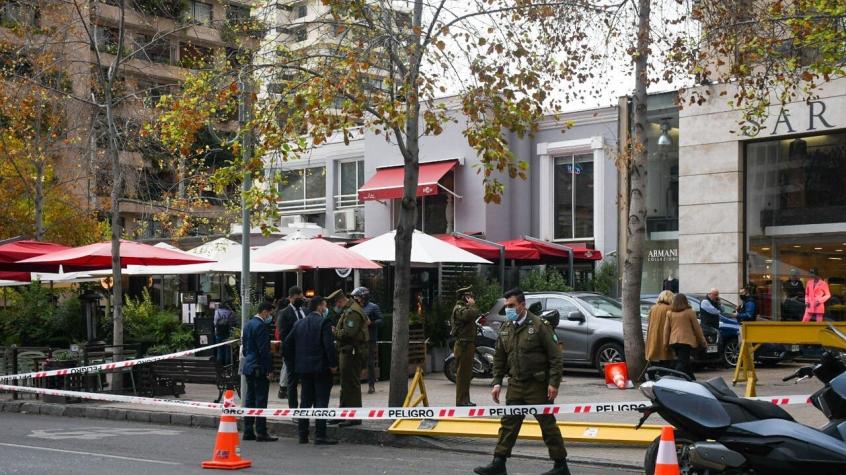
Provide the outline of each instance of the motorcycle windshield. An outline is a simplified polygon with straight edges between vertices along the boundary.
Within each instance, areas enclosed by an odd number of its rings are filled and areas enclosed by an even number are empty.
[[[653,388],[656,399],[662,406],[697,425],[709,430],[719,429],[729,426],[731,422],[730,416],[724,409],[719,401],[704,387],[697,383],[673,379],[665,378],[658,381]]]

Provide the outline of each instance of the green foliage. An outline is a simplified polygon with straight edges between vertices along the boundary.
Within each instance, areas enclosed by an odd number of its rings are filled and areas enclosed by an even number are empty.
[[[423,324],[426,337],[429,339],[429,346],[442,346],[446,345],[450,330],[449,323],[454,303],[445,299],[438,299],[429,310],[425,312]],[[420,322],[414,322],[414,317],[412,317],[412,324]],[[416,316],[416,312],[412,315]]]
[[[559,291],[565,292],[573,290],[567,285],[567,279],[561,273],[554,269],[549,268],[545,269],[539,268],[535,268],[525,277],[521,278],[520,283],[520,287],[523,291],[528,292]]]
[[[126,299],[123,309],[125,331],[128,341],[166,347],[171,351],[179,351],[193,347],[193,334],[191,330],[183,326],[177,314],[161,310],[153,303],[148,291],[144,289],[141,299]]]
[[[22,346],[47,346],[51,337],[50,332],[55,309],[52,303],[52,296],[49,289],[45,287],[39,282],[35,282],[30,285],[18,288],[10,295],[10,303],[0,314],[0,323],[3,335],[3,343],[7,345],[16,344]]]
[[[604,295],[611,295],[612,290],[616,288],[618,279],[618,271],[616,258],[609,258],[604,260],[596,270],[594,278],[591,281],[591,290]]]

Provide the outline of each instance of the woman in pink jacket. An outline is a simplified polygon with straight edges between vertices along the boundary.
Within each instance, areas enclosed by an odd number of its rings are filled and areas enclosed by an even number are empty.
[[[808,322],[814,317],[818,323],[822,321],[825,311],[825,303],[830,299],[831,295],[827,282],[819,276],[817,268],[811,268],[810,271],[812,278],[807,281],[805,288],[805,302],[806,310],[803,318],[803,322]]]

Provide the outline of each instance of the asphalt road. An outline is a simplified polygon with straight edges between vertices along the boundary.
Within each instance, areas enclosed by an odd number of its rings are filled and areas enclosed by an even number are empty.
[[[0,474],[132,474],[211,473],[200,468],[200,462],[210,458],[215,436],[214,430],[113,421],[3,413],[0,417]],[[254,463],[247,473],[272,474],[422,474],[472,474],[472,467],[489,462],[489,457],[435,450],[405,449],[349,444],[330,446],[299,445],[295,439],[282,438],[276,443],[242,442],[242,454]],[[509,464],[509,474],[539,474],[549,469],[549,462],[515,457]],[[572,472],[580,475],[629,474],[638,472],[573,465]]]

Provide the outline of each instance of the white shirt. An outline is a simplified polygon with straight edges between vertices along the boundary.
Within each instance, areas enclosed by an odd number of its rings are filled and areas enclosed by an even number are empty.
[[[298,308],[292,304],[288,305],[293,309],[296,316],[297,316],[297,320],[300,320],[306,317],[302,310],[302,307]]]
[[[516,322],[516,324],[518,327],[522,325],[525,321],[527,317],[528,313],[529,312],[525,312]]]

